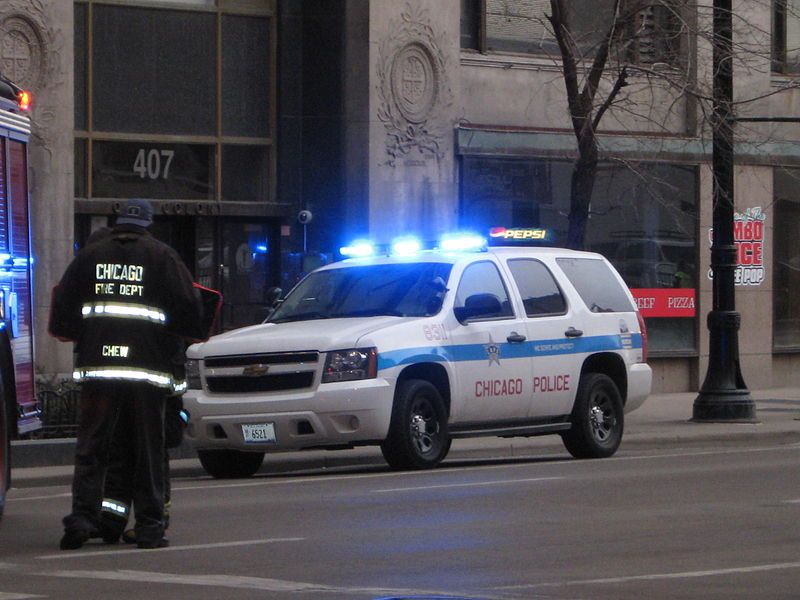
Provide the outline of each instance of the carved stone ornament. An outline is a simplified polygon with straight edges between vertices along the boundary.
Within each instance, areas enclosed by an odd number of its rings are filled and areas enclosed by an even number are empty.
[[[14,4],[19,4],[19,10],[14,12],[8,11],[0,21],[0,68],[4,76],[26,89],[37,89],[41,87],[43,78],[47,70],[47,50],[41,26],[34,18],[36,5],[40,3],[29,0],[26,2],[10,3],[14,8]]]
[[[390,22],[391,34],[380,44],[378,59],[378,92],[381,100],[377,116],[384,124],[387,137],[385,142],[388,159],[384,164],[394,167],[397,159],[415,150],[424,157],[430,157],[440,160],[444,154],[441,148],[441,143],[447,133],[441,118],[445,108],[452,104],[452,92],[448,83],[447,60],[442,50],[443,45],[442,35],[436,36],[426,10],[408,4],[399,21]]]

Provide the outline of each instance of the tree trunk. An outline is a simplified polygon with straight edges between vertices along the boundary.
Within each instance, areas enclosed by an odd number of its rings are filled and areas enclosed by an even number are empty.
[[[579,156],[574,165],[571,180],[571,191],[569,221],[566,243],[567,248],[579,250],[584,250],[585,237],[590,205],[598,163],[598,151],[596,139],[593,132],[587,132],[579,144]]]

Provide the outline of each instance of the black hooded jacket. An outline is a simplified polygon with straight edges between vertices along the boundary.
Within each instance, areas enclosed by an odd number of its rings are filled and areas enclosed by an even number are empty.
[[[104,380],[141,381],[172,391],[176,385],[173,366],[186,340],[203,339],[207,334],[202,325],[202,307],[188,270],[173,249],[152,237],[144,228],[132,225],[117,225],[106,238],[87,246],[74,258],[53,293],[49,332],[60,339],[76,341],[75,379],[79,381]]]

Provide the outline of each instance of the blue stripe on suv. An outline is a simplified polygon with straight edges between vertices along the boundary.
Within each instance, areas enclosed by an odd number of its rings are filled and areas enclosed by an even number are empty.
[[[489,356],[488,346],[494,345],[499,348],[499,360],[533,357],[612,351],[642,347],[642,335],[634,332],[624,346],[621,336],[617,334],[611,335],[583,337],[577,339],[563,338],[548,340],[539,340],[520,343],[497,342],[499,343],[428,346],[400,349],[378,354],[378,370],[393,368],[397,366],[422,362],[454,362],[487,360]]]

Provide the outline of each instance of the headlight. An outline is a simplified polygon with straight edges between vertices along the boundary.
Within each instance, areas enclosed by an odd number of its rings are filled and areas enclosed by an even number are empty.
[[[357,380],[373,378],[377,377],[377,348],[352,349],[340,350],[328,352],[322,379],[322,383]]]
[[[187,359],[185,363],[186,379],[188,389],[195,389],[197,390],[202,389],[200,374],[200,361],[192,359]]]

